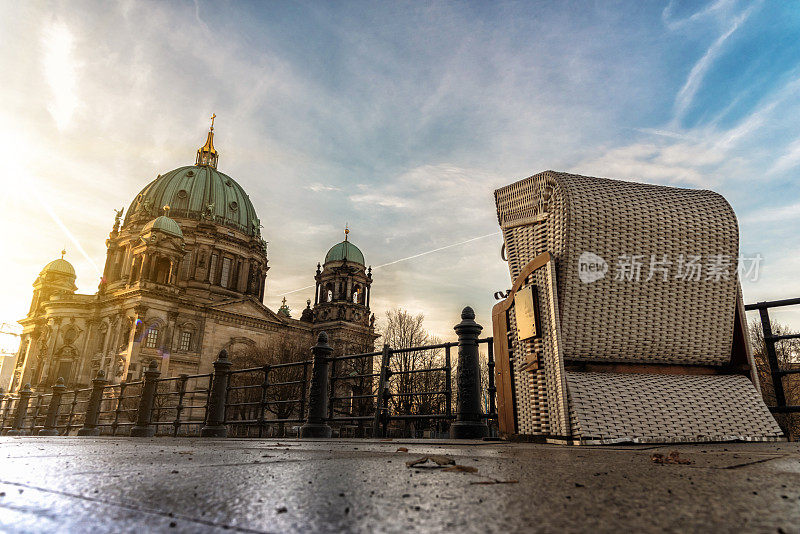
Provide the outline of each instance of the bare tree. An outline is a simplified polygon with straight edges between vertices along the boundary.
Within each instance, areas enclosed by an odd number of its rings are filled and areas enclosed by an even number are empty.
[[[766,350],[762,326],[759,320],[753,320],[749,325],[749,331],[752,350],[763,398],[769,406],[776,406],[776,397]],[[800,368],[800,340],[796,339],[777,341],[775,348],[779,368],[783,370]],[[787,404],[794,405],[800,404],[800,375],[786,375],[783,379],[783,387]],[[800,417],[796,414],[776,414],[776,419],[793,440],[800,435]],[[773,335],[786,335],[795,333],[788,327],[773,320],[771,326]]]
[[[445,390],[446,371],[431,371],[444,366],[443,349],[428,349],[424,346],[439,344],[440,340],[432,336],[423,328],[424,314],[413,315],[402,309],[396,308],[386,312],[386,325],[382,333],[384,342],[394,349],[403,349],[415,347],[424,347],[420,350],[393,353],[389,366],[394,376],[390,382],[391,402],[390,407],[393,413],[407,415],[444,413],[444,395],[429,395],[430,392]],[[411,424],[406,424],[407,430]]]
[[[303,365],[290,365],[310,359],[310,340],[301,340],[288,336],[278,336],[259,346],[253,346],[232,355],[233,369],[254,369],[250,372],[232,375],[230,383],[232,387],[243,386],[261,386],[244,389],[232,390],[229,400],[232,404],[240,404],[235,412],[236,419],[244,420],[256,420],[263,415],[265,419],[278,419],[278,435],[283,436],[285,419],[301,418],[299,401],[305,390],[303,386]],[[306,379],[310,378],[310,365],[306,373]],[[262,413],[262,400],[264,413]]]

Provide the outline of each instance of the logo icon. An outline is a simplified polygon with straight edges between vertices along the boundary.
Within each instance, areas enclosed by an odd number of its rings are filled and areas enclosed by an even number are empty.
[[[579,256],[578,263],[578,274],[581,281],[586,284],[591,283],[604,278],[609,268],[607,262],[601,257],[591,252],[584,252]]]

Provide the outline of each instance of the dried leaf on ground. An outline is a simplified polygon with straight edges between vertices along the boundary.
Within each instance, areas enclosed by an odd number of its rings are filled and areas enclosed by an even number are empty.
[[[677,451],[671,451],[668,455],[664,455],[659,453],[654,453],[651,457],[651,462],[659,464],[680,464],[687,465],[692,464],[692,461],[688,459],[680,457],[680,453]]]
[[[469,483],[472,485],[483,485],[504,484],[515,484],[520,481],[514,479],[504,480],[490,479],[492,480],[474,481]]]
[[[428,455],[417,459],[406,462],[407,467],[429,468],[431,467],[436,468],[456,464],[453,459],[446,456],[438,455]],[[433,462],[433,466],[428,462]]]
[[[404,447],[400,447],[395,451],[398,452],[403,452],[407,453],[408,452],[408,448]]]
[[[457,464],[443,469],[443,471],[454,472],[463,472],[474,473],[478,472],[478,469],[474,467]]]

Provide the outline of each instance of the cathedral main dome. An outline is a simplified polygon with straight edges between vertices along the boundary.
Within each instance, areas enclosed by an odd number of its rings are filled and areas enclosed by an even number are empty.
[[[260,234],[260,223],[251,201],[241,186],[230,177],[207,165],[183,166],[159,176],[142,190],[135,198],[126,212],[125,225],[134,217],[146,216],[151,219],[158,216],[162,211],[164,206],[170,206],[170,218],[208,219],[218,224],[232,228],[252,236]]]

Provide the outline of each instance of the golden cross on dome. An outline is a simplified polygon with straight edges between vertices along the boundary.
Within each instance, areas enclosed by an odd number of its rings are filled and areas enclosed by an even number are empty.
[[[66,253],[66,252],[65,248],[63,248],[61,252],[61,257],[62,261],[64,257]]]
[[[211,126],[210,130],[213,131],[214,129],[214,121],[216,116],[215,113],[212,113],[211,120]]]
[[[344,229],[345,237],[345,241],[347,241],[349,232],[349,223],[346,223],[345,230]]]

